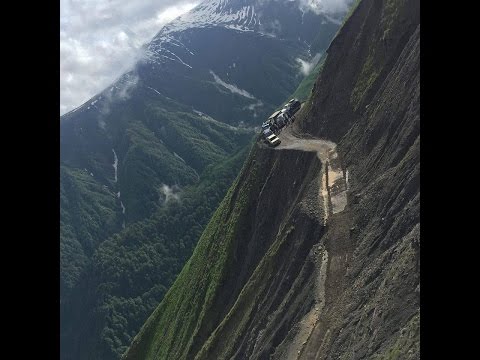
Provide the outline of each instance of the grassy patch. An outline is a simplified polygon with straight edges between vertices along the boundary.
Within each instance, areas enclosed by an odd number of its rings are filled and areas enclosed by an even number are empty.
[[[363,66],[360,74],[357,79],[356,83],[351,95],[350,100],[356,111],[360,103],[370,88],[377,78],[380,72],[375,65],[375,48],[372,46],[370,46],[368,56]]]
[[[309,97],[316,81],[319,75],[323,68],[327,56],[326,52],[320,59],[310,74],[305,77],[291,96],[291,98],[296,98],[302,101],[306,101]]]
[[[420,344],[420,315],[418,314],[412,317],[412,318],[403,329],[401,329],[399,334],[396,340],[380,354],[378,354],[373,358],[376,360],[398,360],[405,359],[408,355],[409,351],[418,355],[420,354],[419,348]]]
[[[201,236],[192,256],[185,266],[159,306],[150,317],[140,331],[129,352],[129,358],[142,358],[146,359],[165,358],[186,359],[190,346],[203,325],[210,321],[209,316],[212,310],[212,304],[228,268],[228,263],[232,256],[233,243],[243,223],[252,196],[256,193],[252,188],[257,185],[257,173],[258,165],[250,164],[247,178],[240,186],[237,178],[211,219]]]

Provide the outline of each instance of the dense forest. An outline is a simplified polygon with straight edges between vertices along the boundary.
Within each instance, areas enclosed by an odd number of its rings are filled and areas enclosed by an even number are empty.
[[[69,331],[81,331],[86,339],[89,335],[96,334],[90,337],[91,341],[97,343],[97,335],[101,344],[93,346],[97,358],[110,358],[122,355],[135,334],[173,282],[191,253],[203,229],[241,167],[249,148],[248,146],[230,158],[222,162],[208,166],[200,182],[183,190],[180,195],[172,197],[148,219],[132,223],[123,230],[103,241],[93,254],[92,259],[69,298],[72,303],[63,305],[68,309],[82,309],[78,311],[61,313],[65,320],[61,324],[76,324],[77,326],[63,329],[62,333],[69,337]],[[83,353],[82,344],[73,344],[69,350],[79,354]],[[82,264],[87,263],[86,258],[72,258],[72,268],[76,262]],[[78,274],[73,268],[70,273],[73,278]],[[85,354],[89,359],[92,354]]]
[[[166,98],[154,99],[137,94],[143,108],[141,117],[130,107],[118,106],[102,119],[104,124],[100,123],[94,118],[80,124],[65,120],[63,134],[68,142],[60,167],[61,205],[60,231],[61,349],[62,358],[83,358],[114,359],[119,357],[147,317],[162,298],[190,255],[204,227],[241,167],[253,135],[252,130],[231,127],[202,114],[187,112],[185,107]],[[87,147],[79,142],[80,135],[90,142]],[[77,151],[68,152],[79,141]],[[99,133],[108,139],[99,139]]]
[[[323,60],[314,69],[303,85],[295,92],[305,75],[299,64],[300,58],[309,63],[323,54],[339,26],[339,20],[299,8],[295,2],[255,1],[255,14],[242,12],[243,1],[221,1],[221,6],[212,7],[215,1],[208,1],[197,11],[213,21],[205,26],[193,22],[187,26],[180,20],[162,28],[151,42],[145,45],[147,56],[108,87],[77,108],[61,117],[60,125],[60,270],[61,358],[65,360],[90,359],[114,360],[119,358],[147,318],[162,299],[190,257],[205,227],[240,170],[262,121],[293,94],[306,100]],[[228,19],[239,10],[238,21],[251,20],[249,31],[238,31]]]

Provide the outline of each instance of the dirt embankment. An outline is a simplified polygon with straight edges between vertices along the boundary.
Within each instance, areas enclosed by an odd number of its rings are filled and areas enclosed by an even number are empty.
[[[300,356],[323,314],[322,312],[326,303],[326,292],[328,287],[334,287],[344,273],[345,265],[351,252],[351,247],[347,246],[350,238],[349,233],[350,221],[348,211],[342,216],[336,215],[345,211],[347,206],[348,170],[343,169],[340,157],[337,152],[337,144],[329,140],[314,138],[308,135],[299,133],[296,128],[292,126],[284,129],[279,136],[282,142],[275,150],[280,151],[298,151],[315,152],[322,165],[317,175],[317,193],[303,199],[303,202],[314,208],[320,223],[328,229],[323,241],[314,246],[311,258],[313,265],[312,280],[311,284],[312,290],[311,297],[313,301],[309,309],[290,331],[284,342],[279,347],[279,351],[276,352],[276,358],[291,359],[296,359]],[[339,249],[343,243],[343,249]],[[330,222],[332,226],[327,226]],[[329,258],[329,249],[331,253]]]
[[[343,169],[337,150],[337,144],[329,140],[314,138],[310,136],[301,134],[293,127],[287,127],[279,136],[282,142],[275,150],[295,150],[311,152],[315,152],[322,163],[323,169],[319,182],[320,182],[318,198],[318,205],[323,208],[325,213],[324,224],[328,221],[329,216],[343,211],[347,205],[348,169]]]

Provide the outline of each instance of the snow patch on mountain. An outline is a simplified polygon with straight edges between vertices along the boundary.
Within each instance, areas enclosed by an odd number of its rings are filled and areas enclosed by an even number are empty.
[[[186,30],[192,28],[199,28],[220,26],[240,31],[253,31],[255,25],[259,22],[255,11],[255,7],[250,5],[237,7],[239,6],[234,2],[226,0],[213,0],[203,2],[188,12],[182,15],[163,27],[159,34],[158,40],[166,41],[169,34]]]
[[[210,71],[210,75],[211,73],[213,77],[215,82],[225,88],[229,90],[230,92],[235,93],[250,99],[256,99],[254,96],[245,90],[238,88],[236,85],[227,83],[224,81],[219,77],[211,70]]]
[[[163,96],[159,91],[149,86],[145,86],[148,88],[152,90],[156,93],[161,96]]]
[[[286,5],[284,0],[254,0],[248,1],[248,6],[245,1],[235,0],[207,0],[165,25],[145,48],[140,59],[144,61],[159,65],[174,61],[178,62],[191,69],[193,61],[189,61],[189,57],[196,55],[182,41],[181,33],[189,29],[214,28],[221,28],[244,32],[252,32],[261,36],[272,37],[281,37],[282,29],[286,24],[275,18],[273,9]],[[354,0],[289,0],[302,14],[302,22],[304,13],[312,12],[318,15],[323,14],[324,20],[339,24],[349,5]]]
[[[192,68],[192,66],[186,63],[177,55],[171,51],[167,49],[163,49],[172,55],[175,56],[178,61],[184,65],[190,68]]]
[[[260,0],[252,1],[250,5],[246,5],[242,2],[233,0],[212,0],[203,2],[188,12],[180,16],[164,26],[155,39],[159,42],[170,41],[169,36],[171,34],[193,28],[197,28],[214,27],[218,26],[239,31],[251,31],[260,30],[262,24],[261,17],[270,13],[269,9],[273,6],[278,7],[280,0]],[[343,14],[347,11],[353,0],[290,0],[288,1],[298,3],[298,9],[304,14],[307,12],[313,12],[318,15],[322,14],[328,16],[331,21],[336,22],[340,20],[335,16]],[[276,28],[280,28],[280,23],[274,21],[270,25]],[[270,30],[269,35],[273,35]]]
[[[191,50],[180,41],[179,40],[169,36],[165,36],[165,40],[166,38],[170,44],[175,46],[180,47],[184,49],[192,55],[196,55]]]

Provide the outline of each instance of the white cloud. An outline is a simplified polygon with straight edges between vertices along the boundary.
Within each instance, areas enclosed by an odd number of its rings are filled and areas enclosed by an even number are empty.
[[[317,64],[320,59],[321,55],[321,53],[317,53],[311,60],[312,61],[306,61],[299,58],[295,59],[300,65],[300,70],[302,74],[306,76],[310,74],[313,69]]]
[[[257,112],[257,108],[261,108],[264,105],[262,101],[258,101],[256,102],[244,107],[243,109],[247,109],[253,112],[253,117],[255,118],[258,116]]]
[[[141,56],[141,46],[152,38],[165,24],[196,6],[202,0],[156,0],[152,1],[130,0],[60,0],[60,114],[64,114],[80,105],[112,83],[115,79],[128,70]],[[353,0],[296,0],[303,12],[309,11],[325,14],[331,21],[339,22],[338,16],[347,11]],[[225,83],[232,92],[239,90],[241,95],[252,98],[251,94]]]
[[[160,30],[163,25],[196,6],[200,0],[160,0],[149,2],[137,0],[60,0],[60,115],[65,113],[80,105],[112,83],[119,76],[130,68],[140,56],[141,46],[148,41]]]
[[[345,13],[348,9],[353,0],[299,0],[300,8],[304,11],[312,11],[318,14],[334,15],[337,14]]]
[[[162,184],[160,188],[160,192],[161,194],[160,198],[160,202],[164,202],[162,203],[165,204],[171,200],[180,201],[180,193],[181,189],[178,185],[174,185],[171,187],[166,184]]]

